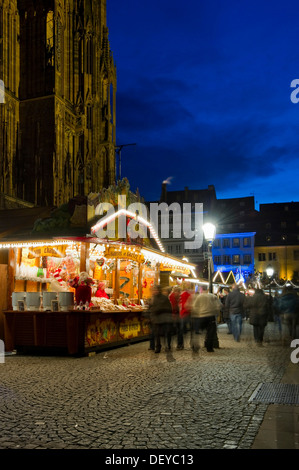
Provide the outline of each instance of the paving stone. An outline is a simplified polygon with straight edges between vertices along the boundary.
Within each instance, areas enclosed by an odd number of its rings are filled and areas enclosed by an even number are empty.
[[[0,448],[56,448],[146,449],[197,449],[250,448],[257,434],[267,409],[266,405],[249,403],[249,399],[259,383],[280,381],[290,360],[290,350],[271,339],[271,330],[267,325],[270,341],[265,348],[253,348],[252,327],[245,323],[242,341],[236,344],[223,326],[218,332],[221,348],[210,356],[202,347],[195,359],[191,350],[172,351],[173,362],[168,362],[166,354],[152,355],[147,342],[136,343],[127,348],[119,348],[87,358],[23,356],[16,354],[0,366],[0,391],[3,398],[0,404]],[[102,360],[105,353],[109,359]]]

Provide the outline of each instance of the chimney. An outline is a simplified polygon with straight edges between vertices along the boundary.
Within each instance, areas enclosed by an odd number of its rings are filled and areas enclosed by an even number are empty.
[[[160,202],[166,202],[167,200],[167,183],[164,181],[162,184],[162,189],[160,198]]]

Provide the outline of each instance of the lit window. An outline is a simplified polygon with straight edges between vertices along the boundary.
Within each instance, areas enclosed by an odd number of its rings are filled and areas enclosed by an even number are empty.
[[[233,238],[233,247],[239,247],[240,245],[240,239],[238,238]]]
[[[240,264],[240,255],[233,255],[233,264]]]

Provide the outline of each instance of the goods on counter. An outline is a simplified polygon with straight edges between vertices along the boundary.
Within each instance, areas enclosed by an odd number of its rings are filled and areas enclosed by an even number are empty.
[[[121,311],[127,311],[125,312],[134,311],[142,311],[143,307],[140,305],[133,304],[123,305],[117,305],[110,299],[96,297],[92,297],[91,302],[94,308],[97,308],[104,312]]]
[[[116,311],[115,306],[112,300],[102,297],[95,297],[95,296],[91,298],[91,302],[93,306],[98,308],[103,311]]]

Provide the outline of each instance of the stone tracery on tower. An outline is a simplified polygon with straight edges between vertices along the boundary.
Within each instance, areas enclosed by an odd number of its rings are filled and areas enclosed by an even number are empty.
[[[0,103],[0,168],[1,172],[0,193],[38,205],[57,206],[78,195],[87,195],[115,182],[115,120],[116,70],[109,44],[106,14],[106,0],[4,0],[0,12],[0,78],[5,86],[5,103]]]

